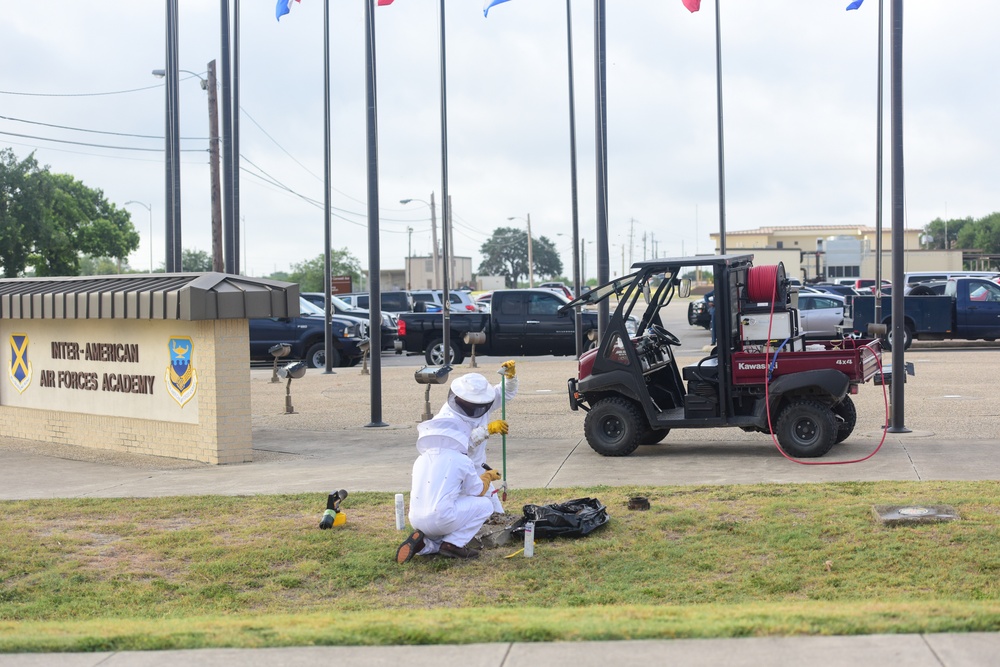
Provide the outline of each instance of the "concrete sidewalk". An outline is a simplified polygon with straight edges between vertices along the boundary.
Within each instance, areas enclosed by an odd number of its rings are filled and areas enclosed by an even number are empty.
[[[866,462],[849,465],[799,465],[782,458],[768,436],[727,429],[672,431],[662,444],[642,447],[626,458],[603,458],[583,440],[582,415],[568,410],[564,380],[574,372],[575,362],[518,360],[522,394],[509,405],[508,476],[512,488],[557,488],[602,485],[644,486],[902,480],[999,480],[1000,418],[989,384],[967,382],[970,377],[988,377],[997,366],[993,350],[921,352],[917,376],[907,383],[908,433],[888,433],[880,451]],[[145,497],[202,494],[326,493],[335,489],[408,492],[414,452],[415,426],[423,404],[423,390],[412,381],[413,368],[383,368],[386,428],[366,428],[369,378],[352,369],[342,369],[334,376],[312,373],[292,387],[297,414],[283,415],[284,386],[270,383],[270,370],[252,370],[254,463],[220,466],[25,441],[0,440],[0,499],[107,497]],[[55,664],[84,667],[188,665],[309,665],[321,662],[369,665],[431,665],[452,664],[512,667],[545,665],[602,666],[612,663],[764,665],[807,664],[855,667],[859,664],[963,666],[998,664],[1000,633],[897,635],[559,643],[524,643],[458,646],[356,647],[0,655],[0,667],[22,667]],[[885,412],[881,388],[866,386],[856,399],[860,418],[854,435],[818,462],[863,458],[880,443]],[[444,388],[434,388],[431,406],[436,410],[444,396]],[[499,441],[490,444],[490,462],[500,461]]]
[[[309,647],[266,649],[216,649],[140,652],[0,655],[0,667],[46,667],[57,664],[61,667],[219,667],[237,665],[244,667],[302,667],[318,665],[437,667],[456,664],[465,667],[603,667],[628,664],[693,666],[722,665],[729,667],[789,666],[844,667],[871,665],[918,667],[995,667],[1000,650],[1000,633],[944,633],[940,634],[872,635],[845,637],[776,637],[729,639],[698,639],[555,643],[512,643],[456,645],[371,647]]]

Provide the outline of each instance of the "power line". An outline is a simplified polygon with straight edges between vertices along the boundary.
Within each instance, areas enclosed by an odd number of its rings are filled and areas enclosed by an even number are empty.
[[[137,134],[79,128],[17,118],[0,115],[0,120],[5,120],[46,127],[89,133],[117,136],[150,139],[164,140],[164,136]],[[182,137],[181,140],[199,140],[208,141],[209,137]]]
[[[119,150],[149,152],[162,152],[164,148],[149,148],[118,146],[73,141],[69,140],[53,139],[31,135],[0,131],[0,135],[11,136],[21,138],[65,144]],[[182,152],[206,152],[208,149],[182,149]]]

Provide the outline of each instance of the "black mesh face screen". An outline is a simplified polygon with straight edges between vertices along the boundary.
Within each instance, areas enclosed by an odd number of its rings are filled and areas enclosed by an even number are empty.
[[[469,402],[462,399],[456,395],[452,396],[454,406],[460,410],[469,417],[476,418],[481,417],[488,412],[492,402],[485,404],[478,404]]]

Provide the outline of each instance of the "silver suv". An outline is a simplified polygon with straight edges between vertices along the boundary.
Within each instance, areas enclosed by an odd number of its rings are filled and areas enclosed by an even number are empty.
[[[414,312],[440,312],[442,305],[442,290],[415,290],[410,292],[410,296],[413,303]],[[461,291],[449,291],[449,301],[451,305],[451,312],[478,312],[478,307],[467,292]]]

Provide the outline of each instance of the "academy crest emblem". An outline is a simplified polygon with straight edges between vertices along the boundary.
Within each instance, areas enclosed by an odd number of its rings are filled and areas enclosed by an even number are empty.
[[[182,407],[193,398],[197,389],[197,375],[192,361],[193,353],[193,340],[189,337],[171,337],[168,341],[168,346],[170,363],[167,368],[166,375],[166,389],[173,399]]]
[[[16,333],[10,335],[10,348],[9,379],[18,392],[22,393],[30,385],[32,377],[32,367],[28,357],[28,348],[29,340],[27,334]]]

